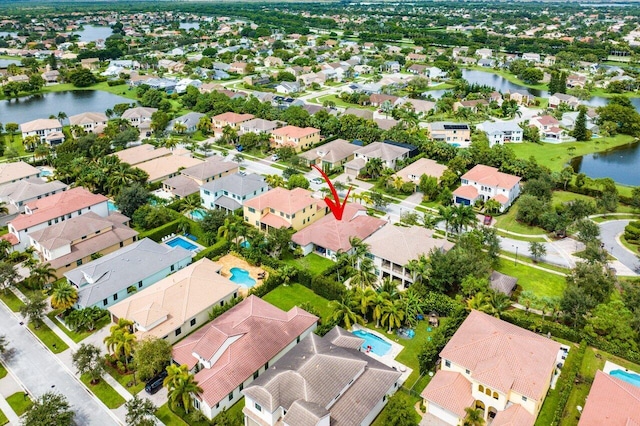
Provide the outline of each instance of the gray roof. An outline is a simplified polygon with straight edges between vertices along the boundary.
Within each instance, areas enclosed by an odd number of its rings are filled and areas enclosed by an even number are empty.
[[[214,193],[221,190],[225,190],[233,194],[241,196],[249,195],[258,190],[267,186],[267,185],[262,176],[255,174],[248,174],[244,176],[237,173],[228,175],[216,180],[208,182],[201,186],[201,189],[209,190]]]
[[[167,129],[173,130],[175,123],[181,123],[185,125],[187,129],[195,127],[198,125],[200,118],[206,116],[205,114],[194,112],[190,112],[172,120],[168,124]]]
[[[242,207],[242,204],[235,200],[229,197],[223,195],[223,196],[218,197],[214,202],[215,205],[225,208],[225,209],[233,211],[238,209]]]
[[[201,180],[205,180],[221,173],[225,173],[234,169],[238,169],[238,164],[230,161],[228,162],[221,158],[216,156],[214,156],[209,158],[204,162],[187,168],[182,170],[181,174],[190,177]]]
[[[408,153],[410,150],[407,148],[380,142],[373,142],[355,151],[356,154],[362,155],[368,158],[379,158],[384,161],[392,161]]]
[[[363,340],[342,329],[320,337],[312,333],[293,348],[242,392],[272,413],[278,406],[287,409],[287,417],[291,411],[289,424],[303,425],[315,425],[318,419],[326,415],[326,408],[339,395],[339,399],[329,408],[332,426],[347,426],[360,424],[394,385],[401,374],[376,360],[353,348],[356,338],[361,346]],[[344,337],[348,347],[338,346]]]
[[[64,274],[70,283],[78,287],[78,305],[86,307],[93,305],[121,290],[162,271],[164,269],[186,258],[192,258],[191,252],[180,247],[172,248],[158,243],[146,238],[90,262]],[[157,276],[158,281],[165,276]]]
[[[16,203],[44,196],[55,191],[68,188],[68,185],[56,180],[50,182],[46,182],[39,178],[31,178],[4,185],[0,187],[0,199],[7,200],[11,200]]]
[[[180,197],[186,197],[192,194],[199,192],[199,186],[197,182],[190,178],[186,176],[182,175],[178,175],[161,182],[170,188],[173,195]]]
[[[518,279],[501,273],[497,271],[492,271],[490,278],[490,286],[494,291],[498,291],[510,296],[516,287]]]
[[[522,131],[518,124],[512,121],[505,122],[487,122],[481,123],[478,127],[482,130],[488,134],[498,133],[507,131],[514,132]]]

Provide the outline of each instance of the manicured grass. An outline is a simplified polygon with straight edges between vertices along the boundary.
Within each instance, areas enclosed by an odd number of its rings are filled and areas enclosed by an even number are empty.
[[[8,419],[2,411],[0,409],[0,425],[3,425],[8,423]]]
[[[315,253],[312,253],[306,256],[296,259],[290,257],[283,259],[285,263],[291,266],[295,267],[299,269],[306,270],[314,276],[322,274],[328,267],[332,266],[334,262],[330,260]]]
[[[19,312],[20,308],[25,305],[14,293],[9,290],[5,293],[4,291],[0,291],[0,299],[14,312]]]
[[[68,345],[59,337],[45,324],[41,324],[37,330],[32,323],[29,323],[28,326],[34,333],[52,352],[56,354],[68,349]],[[54,349],[54,343],[56,346]]]
[[[110,323],[110,319],[109,315],[105,315],[105,317],[96,323],[94,330],[90,332],[88,331],[78,332],[70,330],[55,316],[61,312],[58,311],[53,311],[47,314],[47,316],[52,321],[68,336],[75,342],[77,343],[81,341],[103,327]]]
[[[114,368],[108,365],[107,365],[106,369],[108,374],[109,374],[126,389],[133,395],[135,395],[144,389],[145,383],[141,381],[136,377],[136,386],[127,386],[131,383],[133,383],[133,373],[129,374],[122,375]]]
[[[570,269],[563,267],[539,261],[536,264],[531,258],[524,256],[519,256],[517,260],[518,263],[525,263],[529,265],[534,265],[546,269],[558,272],[565,275],[570,273]],[[500,253],[504,260],[504,261],[508,262],[513,263],[515,259],[514,253],[508,252],[500,249]]]
[[[553,171],[561,171],[573,157],[589,154],[602,151],[633,142],[633,137],[626,135],[617,135],[613,137],[594,139],[588,142],[575,142],[556,144],[543,143],[539,144],[531,143],[526,143],[510,144],[510,146],[518,158],[527,159],[532,156],[536,159],[539,164],[549,167]],[[573,151],[568,150],[571,147],[575,147]]]
[[[26,412],[33,404],[30,398],[25,398],[25,392],[17,392],[12,395],[6,398],[7,401],[17,415],[20,416]]]
[[[496,220],[495,227],[503,230],[526,235],[543,235],[547,232],[540,228],[531,226],[521,223],[516,220],[516,215],[518,200],[516,201],[505,214],[493,218]]]
[[[109,86],[107,82],[102,82],[86,88],[79,88],[70,83],[66,83],[48,86],[47,86],[42,89],[42,93],[68,91],[91,90],[97,90],[104,91],[136,101],[136,90],[129,90],[128,84],[124,84],[116,86]],[[122,104],[126,102],[123,98]]]
[[[389,405],[392,400],[400,399],[404,400],[406,404],[412,407],[413,413],[413,424],[417,425],[420,421],[420,416],[413,408],[416,403],[420,401],[420,398],[412,396],[402,391],[398,391],[391,397],[381,412],[376,418],[372,424],[372,426],[388,426],[393,423],[387,419],[387,409]]]
[[[287,311],[295,306],[299,306],[305,303],[309,303],[315,308],[322,319],[328,319],[332,312],[329,306],[329,300],[317,295],[309,289],[299,284],[293,284],[288,286],[280,286],[270,292],[263,297],[264,300],[283,310]]]
[[[500,265],[497,270],[502,273],[518,278],[518,283],[524,290],[533,292],[537,297],[561,297],[566,286],[565,277],[537,269],[526,265],[520,264],[515,265],[511,262],[501,258]]]
[[[156,417],[163,423],[168,426],[190,426],[177,415],[170,410],[167,403],[163,404],[156,412]]]
[[[507,233],[500,230],[497,230],[497,234],[500,236],[513,239],[516,240],[530,242],[546,242],[547,240],[543,237],[533,237],[521,236],[510,234]]]
[[[597,223],[601,223],[610,221],[619,220],[640,220],[640,215],[636,214],[626,214],[622,215],[618,215],[598,216],[591,219],[591,220]]]
[[[638,255],[638,251],[640,251],[640,246],[631,243],[627,241],[623,233],[620,237],[620,241],[623,246],[630,250],[634,253]]]
[[[0,379],[4,378],[8,373],[6,369],[3,364],[0,363]]]
[[[572,201],[577,200],[581,200],[586,201],[595,202],[594,198],[586,195],[578,194],[566,191],[558,191],[553,192],[552,202],[553,206],[555,206]]]
[[[91,379],[87,374],[81,376],[81,380],[109,409],[114,409],[120,406],[126,402],[124,398],[116,391],[102,378],[98,383],[94,385],[90,383]]]

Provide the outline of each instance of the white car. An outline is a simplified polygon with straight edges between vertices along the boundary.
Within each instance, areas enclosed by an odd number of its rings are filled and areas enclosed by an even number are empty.
[[[277,154],[273,154],[275,155],[272,155],[271,160],[274,161],[274,162],[279,160],[280,159],[278,155]]]
[[[316,177],[311,180],[312,183],[320,185],[321,184],[324,182],[324,179],[320,177]]]

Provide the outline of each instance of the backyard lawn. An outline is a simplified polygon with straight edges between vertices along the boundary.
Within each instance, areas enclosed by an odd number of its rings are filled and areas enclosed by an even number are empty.
[[[322,319],[328,319],[332,312],[329,306],[329,300],[317,295],[309,289],[299,284],[293,284],[288,286],[281,285],[264,296],[264,300],[283,310],[287,311],[296,305],[299,306],[305,303],[311,304],[317,311],[320,315]]]
[[[166,403],[160,407],[156,412],[156,417],[164,424],[168,426],[188,426],[188,424],[184,421],[177,415],[171,411]]]
[[[12,395],[6,398],[7,401],[17,415],[20,416],[26,412],[33,404],[30,398],[26,397],[24,392],[17,392]]]
[[[514,265],[514,263],[505,259],[500,259],[500,266],[496,269],[502,273],[518,278],[518,284],[526,291],[530,291],[539,297],[561,297],[563,293],[566,283],[565,278],[561,276],[525,265],[521,264]]]
[[[296,259],[294,259],[291,255],[282,260],[287,264],[291,266],[295,267],[299,269],[306,270],[314,276],[322,274],[326,269],[335,263],[331,260],[314,253],[309,254],[309,255]]]
[[[98,383],[94,385],[90,383],[91,379],[87,374],[81,375],[81,380],[109,409],[114,409],[120,406],[125,403],[125,399],[116,391],[102,378]]]

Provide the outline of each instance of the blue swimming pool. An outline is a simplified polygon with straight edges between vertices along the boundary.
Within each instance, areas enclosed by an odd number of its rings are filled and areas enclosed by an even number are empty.
[[[187,240],[184,238],[180,236],[176,236],[176,237],[172,239],[165,242],[165,244],[169,245],[170,247],[174,247],[178,246],[188,250],[193,251],[198,248],[197,246],[191,243]]]
[[[256,282],[255,279],[251,278],[248,271],[242,268],[235,267],[230,269],[231,274],[230,280],[235,283],[250,288],[254,286]]]
[[[48,170],[41,170],[39,174],[42,177],[47,177],[52,175],[52,172]]]
[[[627,382],[637,387],[640,387],[640,375],[632,372],[617,369],[609,372],[610,375],[617,378]]]
[[[202,210],[193,210],[192,212],[191,210],[191,215],[192,219],[200,221],[201,220],[205,217],[206,212]]]
[[[116,205],[113,201],[109,200],[107,202],[108,207],[108,211],[110,212],[114,211],[118,211],[118,209]]]
[[[362,350],[366,352],[368,350],[379,356],[383,356],[389,353],[391,348],[391,344],[383,339],[373,334],[361,330],[357,330],[353,332],[353,334],[365,340],[362,346]]]
[[[245,240],[240,243],[240,247],[246,248],[250,248],[251,246],[249,241]]]

